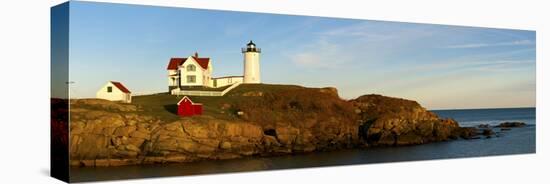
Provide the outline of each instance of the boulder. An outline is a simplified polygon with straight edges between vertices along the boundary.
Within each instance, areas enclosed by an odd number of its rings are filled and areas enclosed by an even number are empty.
[[[412,132],[409,132],[402,135],[397,136],[396,145],[407,145],[422,144],[423,142],[423,140],[421,136],[416,134]]]
[[[338,97],[338,90],[336,88],[332,87],[323,87],[325,88],[321,88],[320,87],[319,92],[328,94],[333,96]]]
[[[490,136],[495,134],[492,129],[488,128],[484,129],[482,129],[482,133],[481,134],[485,136]]]
[[[401,145],[420,144],[432,141],[443,141],[457,137],[456,132],[459,127],[457,122],[451,119],[442,119],[433,113],[427,110],[414,101],[377,95],[365,95],[350,101],[355,107],[361,118],[362,125],[360,125],[360,129],[363,140],[372,145]]]
[[[496,127],[503,128],[510,128],[521,127],[526,126],[526,123],[522,122],[503,122],[496,126]]]

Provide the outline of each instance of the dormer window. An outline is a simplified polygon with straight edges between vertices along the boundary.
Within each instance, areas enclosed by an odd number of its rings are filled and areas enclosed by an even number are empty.
[[[192,65],[188,65],[186,68],[187,71],[196,71],[196,66],[191,64]]]

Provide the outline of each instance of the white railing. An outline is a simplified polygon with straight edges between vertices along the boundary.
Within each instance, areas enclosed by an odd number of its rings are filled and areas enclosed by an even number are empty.
[[[225,95],[227,93],[241,84],[241,82],[240,82],[233,84],[233,85],[226,89],[222,91],[222,92],[221,96]]]
[[[186,95],[191,96],[222,96],[224,95],[241,84],[242,83],[235,83],[226,89],[222,91],[196,91],[180,90],[177,88],[171,91],[171,94],[174,95],[182,96]]]
[[[131,95],[134,96],[150,95],[162,93],[166,93],[166,91],[143,91],[139,92],[132,92]]]

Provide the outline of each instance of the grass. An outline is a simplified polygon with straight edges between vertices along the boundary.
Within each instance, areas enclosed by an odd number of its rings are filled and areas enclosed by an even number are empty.
[[[242,94],[251,91],[269,93],[292,89],[297,89],[302,87],[290,85],[253,84],[242,84],[225,95],[220,97],[202,96],[189,96],[194,103],[203,103],[203,115],[211,116],[215,118],[229,120],[234,120],[238,119],[233,109],[222,109],[223,104],[234,104],[240,101],[253,99],[259,97],[243,97]],[[181,117],[177,115],[177,102],[184,96],[177,96],[166,93],[160,93],[158,94],[135,96],[132,98],[133,104],[141,106],[144,111],[144,114],[155,116],[164,121],[169,122],[181,119]],[[209,88],[212,89],[219,89],[217,88]],[[197,87],[192,89],[198,89]]]
[[[290,85],[270,84],[242,84],[228,93],[227,92],[226,96],[236,96],[241,95],[244,93],[254,91],[254,92],[273,93],[289,90],[294,89],[301,89],[305,88],[300,86],[294,85]]]
[[[242,84],[225,95],[220,97],[202,96],[189,96],[194,103],[203,103],[203,115],[225,120],[241,120],[261,123],[268,126],[278,122],[302,122],[311,118],[315,119],[320,118],[325,119],[338,116],[339,117],[349,114],[353,114],[350,105],[343,100],[335,96],[319,92],[319,88],[309,88],[293,85],[251,84]],[[133,97],[133,104],[141,106],[144,114],[155,116],[167,123],[181,119],[177,114],[177,102],[183,97],[167,94],[169,93],[162,93],[160,94],[146,95]],[[201,121],[201,116],[185,117]],[[237,116],[238,111],[246,112],[244,116]],[[246,93],[250,92],[257,94],[251,96]]]

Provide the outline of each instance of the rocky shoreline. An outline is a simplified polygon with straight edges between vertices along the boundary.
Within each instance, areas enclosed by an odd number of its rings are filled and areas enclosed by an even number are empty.
[[[377,95],[366,95],[350,101],[342,101],[335,90],[324,89],[316,91],[306,91],[320,94],[319,99],[324,99],[321,105],[328,106],[330,111],[339,111],[328,116],[312,116],[308,114],[294,119],[274,118],[274,121],[259,122],[253,117],[243,117],[237,120],[226,120],[212,117],[207,115],[166,122],[156,117],[142,114],[143,109],[136,105],[118,103],[94,99],[72,100],[70,112],[70,166],[116,166],[142,164],[182,163],[210,159],[216,160],[240,158],[250,156],[267,156],[331,150],[347,148],[366,148],[376,146],[395,146],[420,144],[457,139],[475,139],[481,136],[496,136],[491,127],[460,127],[457,122],[451,119],[443,119],[422,107],[414,101]],[[307,105],[320,109],[319,102],[291,100],[287,103],[297,111]],[[520,127],[526,125],[519,122],[508,122],[497,126],[503,131],[512,127]],[[238,104],[229,104],[235,106],[246,113],[251,111]],[[300,92],[293,91],[290,95],[301,95]],[[317,115],[326,110],[318,110]]]

